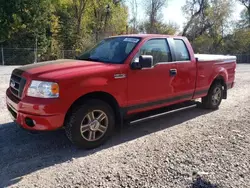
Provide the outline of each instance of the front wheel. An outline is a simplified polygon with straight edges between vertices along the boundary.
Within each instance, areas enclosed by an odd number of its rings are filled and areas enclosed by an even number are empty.
[[[72,143],[79,147],[87,149],[95,148],[103,144],[111,135],[114,129],[115,121],[114,113],[112,108],[106,103],[100,100],[91,100],[86,102],[86,103],[75,108],[67,121],[65,126],[66,134]]]
[[[208,95],[202,98],[202,105],[204,108],[211,109],[216,109],[220,106],[223,96],[223,92],[222,85],[220,83],[216,83],[212,85],[208,92]]]

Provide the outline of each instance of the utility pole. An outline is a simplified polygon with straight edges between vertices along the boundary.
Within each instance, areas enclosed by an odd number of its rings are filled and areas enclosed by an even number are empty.
[[[106,33],[106,29],[107,23],[111,13],[111,8],[109,4],[107,4],[107,6],[105,8],[105,14],[106,12],[104,23],[104,36]]]
[[[4,55],[3,46],[1,48],[2,61],[2,65],[5,65],[4,59]]]
[[[34,53],[35,59],[34,63],[37,63],[37,35],[35,41],[35,46]]]

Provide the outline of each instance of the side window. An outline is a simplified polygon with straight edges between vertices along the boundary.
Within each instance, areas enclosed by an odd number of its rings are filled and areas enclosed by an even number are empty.
[[[170,50],[165,39],[152,39],[148,41],[147,41],[141,48],[139,52],[137,53],[135,57],[135,61],[138,61],[139,56],[142,55],[152,55],[153,57],[154,64],[156,64],[162,62],[170,62],[171,60],[171,55]]]
[[[188,61],[190,60],[190,56],[187,48],[183,40],[179,39],[174,39],[175,45],[176,57],[176,61]]]

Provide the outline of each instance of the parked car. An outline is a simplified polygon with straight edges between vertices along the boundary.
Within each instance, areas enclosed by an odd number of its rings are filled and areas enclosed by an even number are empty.
[[[178,36],[156,35],[150,34],[146,35],[125,35],[106,38],[90,50],[73,60],[69,59],[63,59],[24,66],[14,69],[11,76],[10,85],[6,92],[7,107],[14,121],[23,128],[33,131],[49,131],[64,128],[68,137],[75,145],[85,148],[95,148],[104,143],[112,134],[115,127],[121,124],[128,115],[139,113],[190,100],[201,98],[203,107],[211,109],[217,109],[223,99],[227,99],[227,91],[234,86],[236,63],[236,57],[219,55],[195,54],[187,38]]]

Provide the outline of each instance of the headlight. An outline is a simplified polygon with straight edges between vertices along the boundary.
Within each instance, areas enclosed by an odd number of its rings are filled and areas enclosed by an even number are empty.
[[[32,80],[31,84],[28,89],[27,94],[28,96],[42,98],[58,98],[59,96],[59,85],[57,83],[53,82],[48,82]]]

